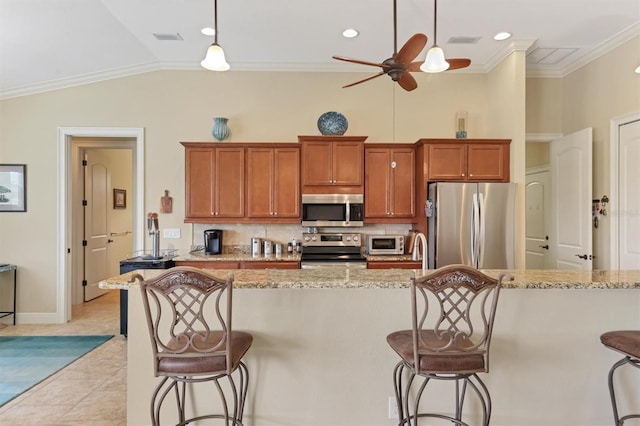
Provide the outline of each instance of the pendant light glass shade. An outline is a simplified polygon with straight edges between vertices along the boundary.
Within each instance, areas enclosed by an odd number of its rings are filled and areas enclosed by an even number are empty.
[[[450,65],[445,59],[443,51],[440,47],[434,45],[428,52],[426,58],[424,62],[420,67],[421,71],[431,73],[435,73],[442,72],[448,69]]]
[[[214,39],[214,43],[209,46],[205,58],[201,62],[201,66],[208,70],[217,71],[226,71],[230,69],[230,65],[227,63],[223,49],[218,43],[217,6],[217,0],[214,0]]]
[[[205,58],[201,62],[201,66],[208,70],[217,71],[226,71],[230,69],[230,65],[226,62],[225,55],[223,50],[217,43],[213,43],[208,49]]]

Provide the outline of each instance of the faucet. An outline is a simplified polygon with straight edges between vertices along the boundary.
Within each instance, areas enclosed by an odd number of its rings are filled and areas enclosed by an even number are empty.
[[[427,268],[427,243],[425,235],[422,233],[417,233],[415,236],[412,253],[412,260],[417,261],[419,255],[418,251],[421,241],[422,245],[422,271],[425,271]]]

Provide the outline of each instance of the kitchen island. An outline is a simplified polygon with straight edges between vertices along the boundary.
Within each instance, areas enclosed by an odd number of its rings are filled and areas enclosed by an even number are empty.
[[[410,328],[409,279],[422,271],[408,270],[210,270],[221,277],[234,274],[234,328],[250,332],[255,342],[245,357],[251,377],[244,424],[254,426],[296,425],[323,426],[352,425],[392,425],[395,421],[389,419],[389,397],[393,396],[392,369],[399,360],[384,340],[391,331]],[[493,399],[492,424],[497,426],[540,425],[610,425],[612,418],[607,382],[609,367],[622,356],[600,345],[599,337],[603,332],[619,329],[640,329],[640,271],[508,271],[515,279],[505,283],[498,306],[491,351],[491,372],[483,376]],[[132,272],[101,282],[101,288],[131,288],[129,308],[127,415],[129,425],[145,425],[149,423],[148,407],[150,395],[157,381],[153,376],[150,347],[138,286],[127,282]],[[620,370],[618,383],[622,391],[621,408],[640,411],[640,386],[636,371]],[[447,388],[423,400],[447,410],[451,394]],[[208,390],[199,391],[196,405],[207,404]],[[163,271],[139,271],[146,279]],[[172,410],[174,404],[168,401],[162,409]],[[496,276],[502,271],[482,271]]]

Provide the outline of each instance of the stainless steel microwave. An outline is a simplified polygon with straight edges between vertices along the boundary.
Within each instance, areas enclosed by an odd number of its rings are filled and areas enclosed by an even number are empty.
[[[367,235],[366,242],[366,252],[370,255],[402,255],[405,251],[405,237],[401,235]]]
[[[311,227],[359,227],[363,226],[364,207],[363,202],[364,198],[363,194],[302,194],[302,226]]]

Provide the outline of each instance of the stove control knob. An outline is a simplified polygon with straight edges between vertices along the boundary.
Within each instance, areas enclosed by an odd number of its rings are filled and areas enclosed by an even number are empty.
[[[351,236],[349,235],[347,235],[345,239],[347,240],[345,241],[351,241]]]
[[[316,241],[317,239],[317,238],[314,234],[311,238],[312,241]]]
[[[307,235],[304,237],[304,239],[306,242],[310,241],[311,238]]]
[[[358,235],[354,235],[353,237],[353,241],[358,241],[359,239]]]

